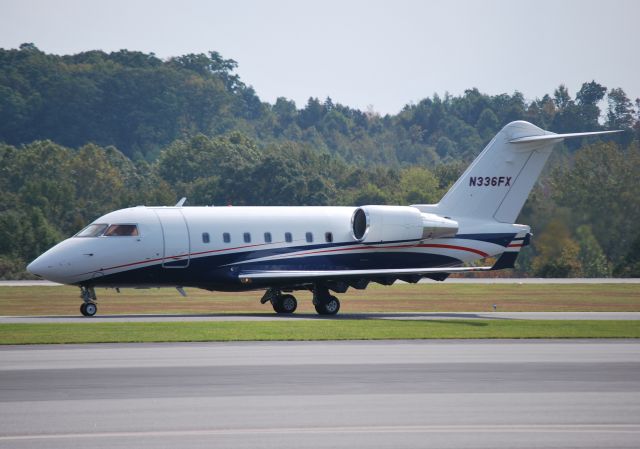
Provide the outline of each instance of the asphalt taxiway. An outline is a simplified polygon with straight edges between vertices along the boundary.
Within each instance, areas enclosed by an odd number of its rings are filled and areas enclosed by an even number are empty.
[[[438,448],[637,448],[640,437],[640,342],[632,340],[521,341],[274,342],[173,344],[145,344],[0,347],[0,447],[23,448],[176,448],[222,447],[283,449],[305,447]]]

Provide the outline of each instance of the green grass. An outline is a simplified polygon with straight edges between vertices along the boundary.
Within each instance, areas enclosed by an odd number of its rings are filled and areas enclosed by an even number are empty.
[[[152,322],[146,323],[0,324],[0,344],[120,343],[125,342],[182,342],[205,341],[264,341],[287,340],[368,340],[391,339],[457,339],[536,338],[640,338],[640,321],[556,320],[429,320],[423,321],[403,320],[334,320],[329,319],[299,322],[286,321],[260,322]]]
[[[364,291],[351,289],[344,294],[338,295],[341,301],[341,313],[386,312],[488,312],[494,303],[500,311],[640,311],[640,289],[638,285],[624,284],[567,284],[563,285],[547,284],[453,284],[445,282],[411,285],[403,284],[390,286],[372,285]],[[96,289],[100,315],[151,314],[271,313],[271,306],[259,304],[262,291],[238,293],[212,292],[189,288],[187,298],[182,298],[175,289],[151,289],[147,290],[123,289],[121,293],[106,289]],[[79,315],[80,300],[78,288],[63,286],[50,287],[40,286],[36,287],[0,287],[0,315]],[[298,302],[298,311],[302,313],[314,313],[310,292],[295,292]]]

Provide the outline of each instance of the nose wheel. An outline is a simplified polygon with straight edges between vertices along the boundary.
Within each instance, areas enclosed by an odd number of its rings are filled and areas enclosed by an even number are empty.
[[[86,317],[90,317],[94,316],[97,312],[97,305],[95,302],[97,298],[93,287],[81,286],[81,299],[84,301],[80,308],[81,314]]]

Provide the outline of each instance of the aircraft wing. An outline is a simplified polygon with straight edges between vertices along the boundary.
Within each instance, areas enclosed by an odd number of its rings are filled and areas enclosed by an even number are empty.
[[[245,270],[239,273],[238,278],[244,283],[249,283],[255,280],[291,280],[293,281],[321,279],[329,280],[336,280],[354,278],[397,277],[417,275],[427,277],[430,275],[445,275],[442,279],[446,278],[446,275],[457,273],[487,271],[509,268],[513,268],[518,253],[505,252],[498,259],[493,266],[465,267],[410,268],[404,269],[376,269],[354,270]]]
[[[248,283],[254,280],[296,280],[329,279],[336,280],[340,279],[381,277],[418,275],[427,276],[431,274],[448,274],[477,271],[488,271],[494,268],[490,266],[484,266],[480,267],[454,267],[432,268],[387,269],[347,270],[297,270],[293,271],[285,270],[249,270],[241,272],[238,276],[243,283]]]

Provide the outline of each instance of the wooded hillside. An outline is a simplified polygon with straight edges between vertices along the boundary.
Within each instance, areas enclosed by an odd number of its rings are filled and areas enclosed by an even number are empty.
[[[640,114],[640,99],[632,102],[621,87],[608,88],[593,81],[585,82],[573,96],[563,85],[542,98],[527,102],[519,92],[490,96],[470,88],[463,95],[427,98],[406,106],[398,115],[382,115],[334,103],[331,99],[311,98],[301,107],[283,97],[273,104],[265,103],[236,73],[237,63],[215,52],[160,59],[151,54],[123,50],[112,53],[94,51],[62,56],[43,53],[30,43],[0,53],[0,278],[23,277],[26,263],[60,239],[71,235],[101,214],[117,208],[140,204],[170,204],[187,195],[190,205],[308,205],[435,202],[503,125],[519,118],[558,133],[622,128],[626,132],[607,139],[578,140],[557,149],[518,221],[532,225],[534,233],[533,246],[522,254],[518,274],[541,276],[640,276],[640,240],[632,230],[640,215]],[[604,98],[608,106],[604,112],[598,108]]]

